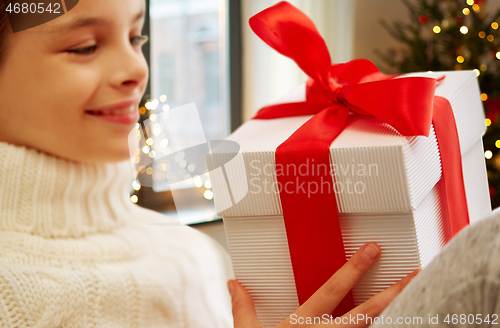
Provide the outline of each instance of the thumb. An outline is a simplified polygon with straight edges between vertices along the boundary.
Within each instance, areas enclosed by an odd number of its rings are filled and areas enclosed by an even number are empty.
[[[232,299],[232,309],[234,324],[234,328],[256,328],[263,327],[258,320],[256,314],[254,306],[253,301],[250,295],[242,285],[238,281],[234,280],[228,280],[228,289]]]

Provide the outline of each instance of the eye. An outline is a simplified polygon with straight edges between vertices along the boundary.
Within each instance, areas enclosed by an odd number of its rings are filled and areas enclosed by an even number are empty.
[[[141,46],[146,43],[149,39],[150,38],[146,35],[138,35],[140,36],[135,36],[130,39],[131,43],[135,45]]]
[[[94,53],[97,48],[97,45],[92,46],[83,48],[76,49],[70,50],[69,50],[66,52],[73,53],[80,55],[89,55],[93,53]]]

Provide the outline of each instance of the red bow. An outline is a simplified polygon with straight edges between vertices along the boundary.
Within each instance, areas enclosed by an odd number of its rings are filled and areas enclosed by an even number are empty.
[[[443,177],[445,181],[449,214],[452,219],[449,239],[469,223],[462,173],[461,158],[455,122],[451,106],[445,98],[435,97],[436,80],[428,77],[410,77],[396,78],[382,74],[371,61],[361,59],[342,64],[333,65],[325,42],[310,19],[303,13],[287,2],[281,2],[250,18],[250,26],[259,37],[280,53],[292,59],[310,78],[307,82],[306,101],[273,105],[262,108],[253,119],[270,119],[293,116],[314,115],[276,149],[276,165],[309,165],[310,161],[330,167],[330,157],[329,148],[332,142],[343,130],[349,117],[349,112],[374,116],[389,124],[404,136],[428,135],[433,122],[442,159]],[[328,170],[323,175],[305,176],[287,175],[287,171],[276,176],[281,186],[315,183],[322,186],[326,183],[332,192],[309,194],[303,192],[289,193],[285,187],[280,190],[280,196],[299,302],[303,303],[337,270],[346,262],[346,257],[339,223],[332,176]],[[334,316],[341,316],[355,306],[350,292],[334,311]]]

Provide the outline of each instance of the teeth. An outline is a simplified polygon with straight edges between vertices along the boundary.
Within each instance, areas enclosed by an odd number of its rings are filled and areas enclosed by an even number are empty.
[[[131,113],[135,110],[136,110],[136,106],[135,105],[131,105],[130,107],[123,109],[118,109],[99,111],[87,111],[90,113],[96,115],[123,115]]]

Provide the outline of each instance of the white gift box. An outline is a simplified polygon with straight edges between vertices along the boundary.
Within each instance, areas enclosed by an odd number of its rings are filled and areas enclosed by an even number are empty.
[[[444,246],[447,219],[439,151],[433,127],[429,136],[404,137],[387,124],[376,118],[352,114],[344,130],[330,145],[331,162],[336,172],[334,177],[339,218],[347,259],[363,244],[370,241],[376,242],[382,247],[382,255],[379,261],[352,290],[356,306],[393,284],[417,268],[425,267]],[[273,326],[283,320],[299,306],[286,235],[275,170],[275,152],[277,147],[312,116],[302,116],[267,120],[250,120],[227,138],[239,144],[241,148],[236,156],[222,146],[212,150],[213,167],[225,167],[225,175],[220,169],[210,172],[216,210],[223,219],[236,278],[244,285],[253,297],[258,317],[264,326]],[[405,76],[447,77],[436,87],[436,95],[447,98],[451,103],[457,126],[470,222],[474,223],[490,215],[491,211],[482,139],[486,129],[485,120],[476,74],[472,71],[409,74]],[[303,101],[306,97],[304,84],[279,102]],[[315,169],[313,163],[305,169]]]

